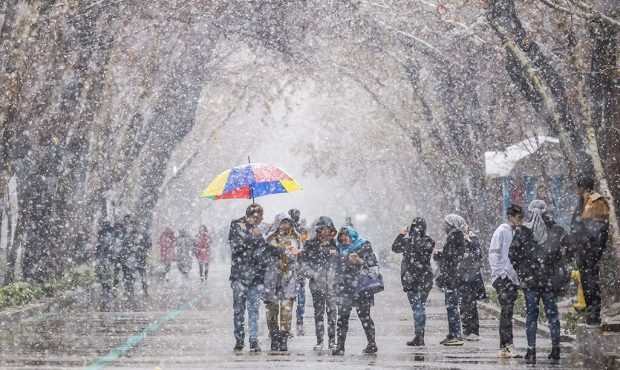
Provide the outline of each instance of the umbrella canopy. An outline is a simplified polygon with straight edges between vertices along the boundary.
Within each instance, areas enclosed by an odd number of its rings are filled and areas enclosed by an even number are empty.
[[[208,186],[202,193],[201,197],[217,200],[222,199],[242,198],[247,199],[258,197],[271,194],[284,193],[302,189],[300,185],[281,169],[268,164],[258,163],[250,163],[250,164],[238,166],[220,173]]]

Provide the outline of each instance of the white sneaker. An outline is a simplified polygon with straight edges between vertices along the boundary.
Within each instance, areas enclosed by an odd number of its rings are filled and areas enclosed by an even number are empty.
[[[314,352],[315,351],[322,351],[324,348],[324,343],[322,342],[318,343],[313,347]]]
[[[470,341],[475,342],[480,341],[480,336],[475,334],[469,334],[471,335],[463,336],[463,339],[466,341]]]
[[[514,355],[514,346],[512,345],[510,345],[506,347],[501,349],[498,354],[498,357],[501,358],[512,358]]]

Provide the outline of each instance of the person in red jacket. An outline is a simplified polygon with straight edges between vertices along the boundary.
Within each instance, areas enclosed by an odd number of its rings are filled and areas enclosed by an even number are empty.
[[[165,268],[164,273],[164,279],[168,281],[167,275],[170,271],[171,265],[175,258],[177,246],[177,240],[175,236],[174,232],[171,227],[166,227],[162,233],[159,238],[158,244],[160,249],[160,261],[164,264]]]
[[[202,225],[200,227],[198,235],[196,237],[196,247],[194,253],[197,260],[199,264],[199,268],[200,278],[201,282],[206,282],[208,274],[208,269],[211,258],[210,239],[206,226]]]

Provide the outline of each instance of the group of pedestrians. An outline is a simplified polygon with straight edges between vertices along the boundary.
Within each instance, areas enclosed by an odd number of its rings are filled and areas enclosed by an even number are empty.
[[[320,350],[325,349],[325,315],[327,315],[327,347],[335,355],[343,355],[351,310],[355,307],[369,342],[363,353],[374,353],[378,351],[375,339],[375,327],[369,312],[374,300],[372,295],[359,295],[356,288],[363,270],[367,270],[377,266],[377,260],[370,243],[361,237],[353,227],[347,226],[336,229],[330,217],[322,216],[313,224],[309,240],[303,242],[303,232],[294,218],[299,218],[296,210],[279,213],[264,236],[259,227],[263,219],[263,208],[254,202],[246,210],[245,216],[231,222],[229,237],[232,253],[230,282],[233,293],[234,331],[236,342],[234,350],[244,349],[244,313],[248,310],[250,351],[261,351],[258,341],[258,329],[259,309],[261,300],[265,303],[267,320],[272,351],[287,351],[291,330],[294,303],[298,296],[301,282],[307,279],[313,302],[317,343],[313,349]]]
[[[317,343],[314,350],[324,350],[325,326],[327,322],[327,348],[335,355],[344,355],[351,310],[355,307],[368,342],[363,354],[377,353],[375,325],[370,313],[374,302],[374,294],[360,295],[361,278],[371,270],[378,270],[378,262],[370,242],[362,238],[353,226],[346,225],[337,230],[329,216],[321,216],[311,227],[309,240],[304,241],[293,212],[278,214],[265,234],[259,227],[263,219],[263,208],[254,202],[246,210],[245,216],[232,221],[229,234],[232,256],[230,282],[233,292],[235,351],[244,349],[244,312],[248,310],[250,351],[261,351],[258,341],[258,320],[261,299],[265,304],[272,351],[287,351],[294,303],[299,295],[300,281],[307,279],[313,302]],[[565,293],[574,265],[580,270],[587,307],[587,325],[599,325],[601,299],[598,279],[599,263],[608,235],[609,204],[606,199],[594,191],[594,180],[582,177],[578,182],[579,203],[574,213],[569,232],[556,223],[544,200],[533,200],[525,212],[520,205],[510,205],[507,210],[507,223],[501,224],[493,234],[488,253],[492,285],[496,290],[501,309],[499,331],[500,357],[514,357],[512,318],[518,291],[523,290],[526,303],[526,332],[528,347],[525,358],[528,363],[536,363],[536,337],[539,301],[543,302],[551,333],[552,350],[548,358],[554,360],[560,359],[560,324],[556,300]],[[407,346],[425,346],[426,302],[434,283],[443,291],[448,319],[448,333],[440,343],[447,346],[462,346],[465,340],[479,341],[480,330],[477,301],[487,298],[482,274],[483,256],[481,243],[461,215],[451,214],[443,218],[445,242],[439,245],[427,233],[426,221],[420,217],[415,218],[410,226],[404,227],[393,243],[391,251],[402,254],[401,281],[413,312],[414,336]],[[433,262],[438,266],[438,272],[434,271]]]
[[[148,297],[148,283],[146,259],[151,247],[151,241],[148,233],[129,215],[124,215],[122,222],[113,225],[103,220],[99,230],[95,253],[95,270],[96,276],[102,287],[102,301],[104,305],[109,304],[116,294],[121,279],[124,284],[124,290],[127,297],[133,297],[135,276],[139,276],[141,281],[144,295]]]
[[[547,210],[548,205],[543,200],[535,200],[528,205],[527,219],[523,222],[525,214],[521,206],[511,205],[508,209],[508,222],[499,226],[492,238],[489,254],[492,283],[497,292],[501,308],[499,333],[500,337],[500,357],[512,357],[514,353],[512,329],[512,319],[514,306],[519,289],[523,289],[526,305],[526,332],[528,347],[525,358],[528,363],[536,363],[536,335],[540,301],[542,300],[550,330],[552,349],[548,355],[549,359],[558,360],[560,356],[560,323],[556,300],[564,294],[574,266],[579,270],[587,307],[586,312],[586,324],[591,327],[600,325],[601,299],[599,281],[599,262],[608,237],[609,227],[609,205],[607,200],[594,190],[594,179],[584,176],[577,181],[578,204],[574,212],[568,232],[555,222],[552,213]]]
[[[194,239],[185,229],[180,229],[177,236],[172,228],[165,227],[160,236],[158,241],[158,245],[160,250],[160,260],[164,267],[163,276],[165,281],[169,281],[169,274],[174,261],[178,269],[184,279],[188,279],[193,263],[192,255],[198,263],[200,280],[203,283],[207,281],[209,266],[211,259],[211,238],[206,226],[201,225],[197,234]]]

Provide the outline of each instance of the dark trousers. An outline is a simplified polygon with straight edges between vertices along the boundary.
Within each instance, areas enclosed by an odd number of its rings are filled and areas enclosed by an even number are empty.
[[[349,323],[350,314],[352,309],[351,304],[338,305],[337,335],[338,337],[338,347],[344,350]],[[369,344],[375,344],[375,326],[370,314],[371,305],[367,301],[366,303],[362,303],[356,308],[357,314],[361,322]]]
[[[171,269],[171,262],[168,262],[164,263],[164,276],[163,274],[164,279],[167,279],[166,275],[167,276]]]
[[[199,271],[201,283],[207,281],[209,267],[209,263],[207,262],[203,262],[205,263],[199,263]]]
[[[514,306],[518,293],[518,286],[513,283],[509,278],[498,278],[492,283],[497,293],[501,309],[499,328],[500,344],[501,349],[513,344],[513,326],[512,322]]]
[[[312,297],[314,310],[315,328],[317,343],[323,342],[325,328],[324,327],[324,316],[327,312],[327,325],[328,339],[330,343],[335,342],[337,318],[337,307],[335,297],[331,294],[326,293],[327,287],[316,283],[313,278],[309,282],[309,286]]]
[[[146,266],[138,266],[137,271],[141,279],[142,288],[144,293],[148,295],[148,285],[147,270]]]
[[[600,270],[599,266],[599,262],[602,255],[602,248],[595,248],[593,247],[583,253],[578,260],[578,270],[579,268],[581,282],[587,307],[586,310],[586,322],[589,324],[599,324],[601,320],[600,318],[601,308],[601,295],[599,279],[599,274]]]
[[[460,311],[462,326],[463,335],[467,336],[472,334],[479,335],[479,318],[477,306],[477,301],[470,296],[460,295]]]

